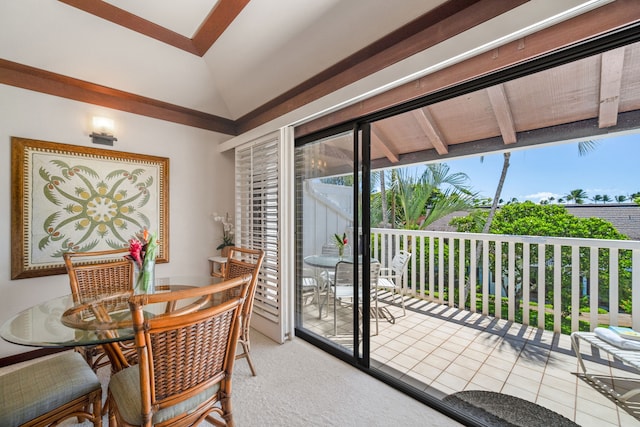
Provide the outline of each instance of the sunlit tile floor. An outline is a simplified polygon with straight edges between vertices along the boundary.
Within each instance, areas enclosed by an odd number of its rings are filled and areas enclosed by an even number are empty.
[[[386,307],[395,319],[394,324],[379,318],[378,334],[371,336],[371,360],[373,366],[395,376],[416,388],[440,398],[461,390],[486,390],[513,395],[538,404],[561,414],[584,427],[640,426],[640,395],[635,396],[625,405],[615,402],[579,375],[578,361],[571,348],[570,337],[434,303],[406,298],[407,310],[404,316],[401,308],[392,304],[388,295],[380,295],[380,307]],[[318,305],[313,301],[304,306],[304,327],[344,346],[351,346],[349,307],[337,307],[337,335],[334,335],[333,305],[318,319]],[[589,374],[602,374],[603,378],[615,378],[614,388],[618,391],[640,386],[640,376],[602,352],[593,351],[585,342],[581,348]],[[371,332],[375,334],[375,321],[371,320]]]

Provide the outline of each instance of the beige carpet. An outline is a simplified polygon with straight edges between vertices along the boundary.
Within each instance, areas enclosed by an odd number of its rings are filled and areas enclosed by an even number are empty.
[[[238,427],[262,426],[274,427],[279,426],[386,426],[393,425],[406,427],[415,426],[459,426],[460,424],[421,403],[416,401],[299,339],[279,345],[258,333],[252,332],[252,356],[258,372],[256,377],[251,377],[246,360],[238,360],[235,369],[233,399],[235,420]],[[102,369],[99,373],[105,384],[107,380],[108,369]],[[76,424],[69,421],[63,423],[64,427],[89,424]]]

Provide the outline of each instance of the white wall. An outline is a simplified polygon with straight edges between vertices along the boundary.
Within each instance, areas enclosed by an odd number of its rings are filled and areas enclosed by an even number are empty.
[[[169,165],[170,243],[170,262],[156,265],[156,274],[160,277],[172,275],[205,275],[209,273],[208,257],[216,253],[215,249],[221,238],[221,226],[210,218],[212,211],[233,212],[234,200],[234,165],[233,152],[218,153],[216,149],[221,136],[211,132],[25,90],[0,84],[0,243],[0,323],[23,309],[56,296],[68,294],[70,290],[66,275],[47,276],[40,278],[10,280],[11,242],[10,204],[11,200],[10,163],[10,137],[15,136],[47,141],[167,157],[171,160]],[[92,144],[89,135],[92,115],[108,116],[115,120],[115,135],[118,139],[112,148]],[[28,351],[33,349],[0,341],[0,358]]]

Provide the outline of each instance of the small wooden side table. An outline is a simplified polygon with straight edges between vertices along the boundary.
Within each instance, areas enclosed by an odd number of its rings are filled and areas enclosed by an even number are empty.
[[[227,257],[218,256],[215,256],[208,258],[210,265],[211,270],[210,275],[214,277],[224,277],[227,260]]]

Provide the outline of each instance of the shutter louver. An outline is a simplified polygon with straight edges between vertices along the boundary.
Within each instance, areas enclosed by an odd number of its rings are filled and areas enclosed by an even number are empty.
[[[279,174],[280,170],[279,159],[279,139],[275,139],[255,144],[236,150],[236,244],[240,246],[265,250],[265,255],[259,278],[254,301],[253,314],[257,314],[275,323],[279,322],[282,308],[279,267],[279,189]]]

